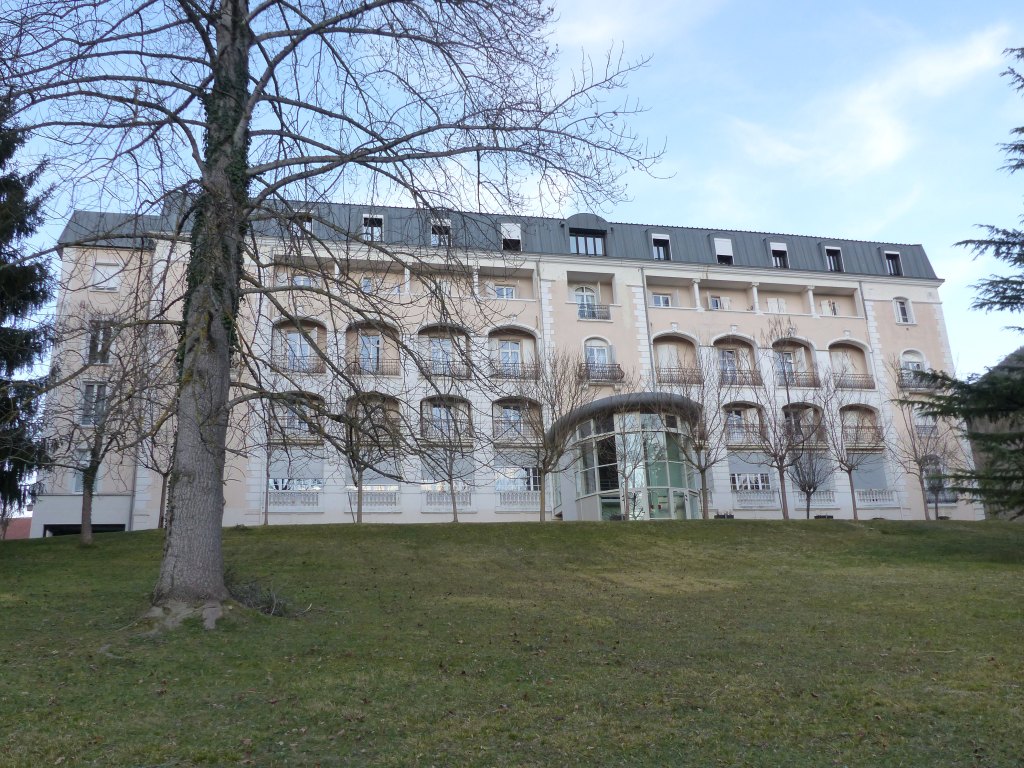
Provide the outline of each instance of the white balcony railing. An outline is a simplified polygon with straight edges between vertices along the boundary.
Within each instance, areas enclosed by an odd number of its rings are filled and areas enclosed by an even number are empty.
[[[431,507],[451,507],[452,503],[451,493],[446,491],[428,491],[424,493],[426,506]],[[455,491],[455,498],[456,504],[461,508],[469,506],[472,500],[472,495],[471,491]]]
[[[865,507],[892,507],[897,505],[896,492],[891,489],[855,489],[855,496],[858,506]]]
[[[518,490],[498,490],[498,507],[505,509],[512,509],[535,510],[539,509],[540,497],[540,491]]]
[[[389,507],[396,507],[399,505],[400,497],[399,491],[364,491],[362,495],[363,508],[372,507],[376,508]],[[358,491],[350,490],[348,494],[349,501],[354,509],[358,503]]]
[[[319,505],[319,492],[315,491],[299,491],[269,491],[269,505],[273,507],[314,507]]]
[[[773,490],[733,490],[733,499],[735,508],[746,509],[775,509],[780,508],[780,500],[777,492]]]

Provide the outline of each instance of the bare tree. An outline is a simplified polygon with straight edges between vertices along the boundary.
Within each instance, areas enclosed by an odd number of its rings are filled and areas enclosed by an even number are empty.
[[[536,359],[511,364],[497,360],[496,376],[493,381],[494,392],[501,398],[497,407],[494,439],[500,444],[510,444],[519,453],[530,459],[531,466],[536,468],[539,494],[539,521],[546,520],[548,480],[564,461],[570,433],[565,419],[593,400],[597,392],[580,375],[580,357],[563,350],[550,350]]]
[[[690,461],[701,478],[701,516],[706,520],[710,518],[709,471],[728,457],[728,445],[726,437],[726,416],[725,407],[729,400],[729,388],[722,385],[719,379],[718,361],[714,357],[714,349],[694,347],[692,359],[684,359],[674,348],[659,356],[657,363],[657,386],[659,390],[679,394],[699,405],[699,409],[680,415],[689,433],[691,450]]]
[[[605,101],[633,67],[612,56],[596,68],[588,62],[567,93],[561,92],[546,35],[554,12],[538,0],[460,1],[425,4],[396,0],[287,5],[228,0],[207,5],[44,0],[22,3],[3,16],[0,36],[18,41],[14,55],[0,64],[22,108],[26,127],[44,136],[50,130],[70,152],[52,165],[85,189],[97,182],[105,195],[125,194],[130,211],[177,191],[188,193],[175,215],[190,244],[181,343],[176,447],[170,493],[169,529],[155,603],[218,601],[226,597],[221,556],[222,484],[231,396],[230,360],[236,342],[243,275],[255,222],[295,210],[284,199],[322,199],[342,191],[361,190],[365,196],[403,194],[428,210],[469,209],[474,196],[489,208],[521,209],[520,183],[591,202],[620,196],[619,175],[627,167],[646,167],[653,158],[621,125],[634,107]]]
[[[831,375],[823,377],[817,398],[822,410],[821,433],[836,467],[846,475],[851,498],[853,520],[859,520],[859,513],[855,475],[860,469],[873,465],[885,449],[887,428],[880,423],[877,411],[861,404],[855,393],[859,390],[847,388],[846,383],[853,380],[848,371],[832,369]]]
[[[917,386],[914,372],[905,370],[897,358],[888,362],[891,379],[897,386],[897,391],[890,393],[890,402],[894,415],[894,434],[886,442],[889,453],[895,463],[907,474],[915,478],[920,490],[926,520],[930,519],[929,504],[934,502],[934,513],[938,518],[938,504],[945,499],[945,476],[962,473],[969,463],[958,425],[947,417],[930,415],[927,400],[914,397],[913,389]],[[923,387],[927,381],[922,377],[919,381]],[[955,494],[949,497],[955,501]]]
[[[804,448],[788,468],[788,474],[794,486],[803,497],[806,519],[810,519],[812,503],[816,494],[828,487],[834,476],[836,466],[833,458],[823,442],[820,424],[810,427],[819,433],[805,439]]]

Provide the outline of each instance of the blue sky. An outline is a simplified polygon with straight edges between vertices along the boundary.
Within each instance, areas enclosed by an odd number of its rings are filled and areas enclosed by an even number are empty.
[[[650,65],[631,78],[629,93],[650,109],[633,124],[656,145],[666,141],[665,158],[654,179],[636,173],[628,177],[631,200],[605,212],[614,220],[817,235],[923,244],[944,284],[941,293],[957,374],[981,372],[1024,343],[1024,336],[1003,327],[1024,322],[1024,318],[968,310],[975,292],[968,286],[997,267],[990,259],[974,259],[954,242],[977,235],[976,223],[1017,226],[1024,211],[1024,173],[1014,177],[999,169],[1005,160],[998,145],[1008,140],[1012,127],[1024,125],[1024,101],[999,74],[1010,62],[1001,52],[1008,47],[1024,47],[1024,4],[1018,2],[755,2],[734,0],[650,1],[634,4],[602,0],[559,0],[555,35],[567,67],[578,60],[582,46],[595,56],[612,43],[624,45],[628,57],[653,56]]]

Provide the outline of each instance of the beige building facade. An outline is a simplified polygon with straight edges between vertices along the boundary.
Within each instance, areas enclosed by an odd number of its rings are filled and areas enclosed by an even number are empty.
[[[279,226],[261,228],[251,242],[235,366],[238,394],[224,486],[226,525],[368,522],[537,521],[543,483],[547,520],[701,519],[701,483],[693,452],[694,430],[705,429],[721,448],[706,474],[710,515],[770,519],[811,513],[822,516],[922,520],[928,513],[960,519],[980,519],[981,508],[943,490],[941,475],[966,450],[952,430],[939,450],[937,426],[907,413],[896,402],[927,390],[917,371],[952,369],[937,279],[921,246],[610,222],[589,213],[558,219],[430,212],[386,207],[334,205],[304,207]],[[82,455],[104,416],[124,436],[104,453],[92,512],[99,530],[142,530],[160,525],[173,426],[158,417],[173,359],[173,338],[156,332],[129,349],[122,334],[131,317],[166,331],[179,316],[188,244],[165,219],[137,219],[80,212],[62,236],[63,287],[57,313],[66,334],[53,359],[69,381],[52,398],[48,424],[64,456],[43,479],[33,521],[33,536],[74,531],[81,515]],[[559,413],[537,392],[556,359],[574,361],[575,412]],[[793,456],[826,457],[811,492],[791,466],[780,473],[766,436],[778,424]],[[567,426],[563,456],[550,474],[538,470],[545,436],[555,421]],[[343,422],[356,402],[373,404],[368,422]],[[721,416],[701,426],[691,409],[712,408]],[[855,457],[845,472],[832,453]],[[114,414],[115,393],[131,405]],[[126,387],[127,375],[151,377]]]

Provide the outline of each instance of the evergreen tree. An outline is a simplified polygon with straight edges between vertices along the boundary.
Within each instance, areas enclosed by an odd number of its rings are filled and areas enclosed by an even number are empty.
[[[26,500],[25,482],[43,461],[43,450],[37,436],[35,416],[39,400],[39,381],[14,378],[16,373],[38,360],[45,350],[48,338],[47,328],[33,321],[31,316],[43,307],[52,295],[46,265],[39,259],[26,256],[21,247],[25,238],[34,232],[40,221],[41,196],[31,196],[30,191],[40,172],[39,168],[22,175],[13,166],[13,157],[27,137],[12,123],[11,99],[0,99],[0,534],[5,519]]]
[[[930,410],[939,415],[954,416],[965,423],[976,453],[977,467],[973,472],[963,473],[954,478],[964,491],[973,486],[991,510],[1016,518],[1024,515],[1024,351],[1018,350],[982,376],[962,381],[939,374],[933,375],[944,392],[934,398]],[[984,225],[986,237],[962,241],[959,245],[969,247],[976,255],[989,254],[1011,268],[1009,275],[991,275],[974,286],[979,293],[972,307],[988,311],[997,310],[1024,311],[1024,228],[1008,229]],[[1008,159],[1005,168],[1011,172],[1024,171],[1024,126],[1012,129],[1013,141],[1003,146]],[[1011,67],[1004,72],[1017,92],[1024,93],[1024,74]],[[1006,51],[1016,60],[1024,62],[1024,47]]]

